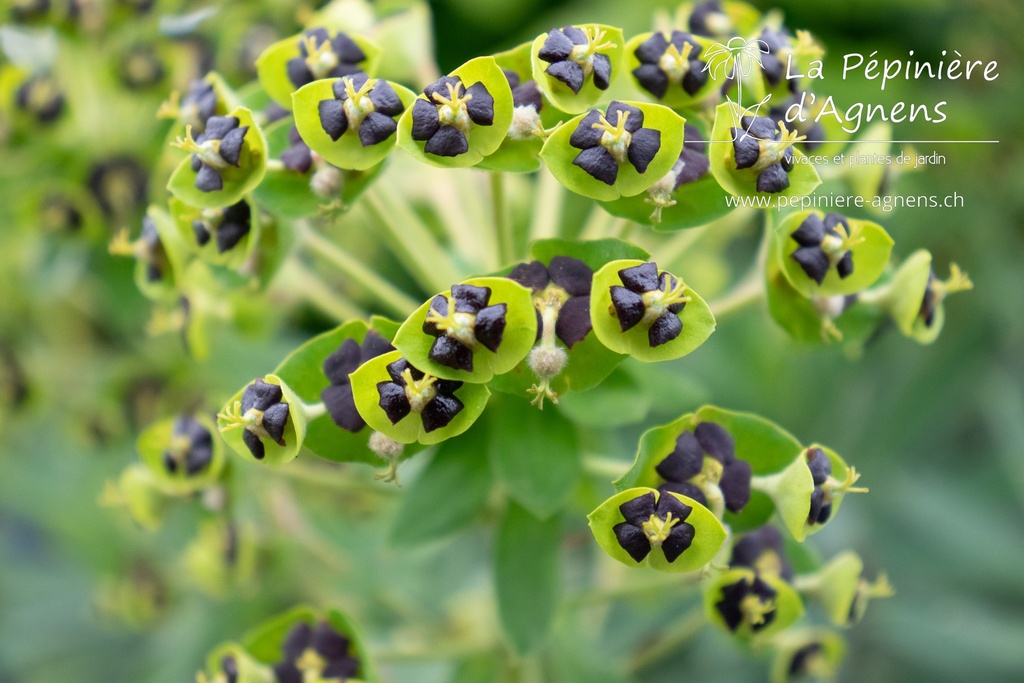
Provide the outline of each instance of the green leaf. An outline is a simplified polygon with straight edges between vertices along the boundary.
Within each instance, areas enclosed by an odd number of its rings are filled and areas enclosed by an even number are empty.
[[[251,461],[266,463],[272,465],[280,465],[294,459],[302,448],[306,430],[306,419],[301,401],[287,384],[274,374],[268,374],[262,378],[265,382],[280,386],[283,394],[282,401],[290,406],[283,437],[284,446],[279,445],[268,438],[261,439],[265,449],[265,458],[257,461],[243,441],[244,427],[238,426],[225,430],[232,425],[222,417],[218,416],[218,427],[225,442],[241,456]],[[223,410],[229,412],[237,401],[240,405],[245,386],[227,401]]]
[[[572,162],[581,151],[570,144],[571,137],[587,114],[582,114],[568,121],[548,137],[540,154],[554,177],[568,189],[578,194],[605,202],[642,193],[668,173],[676,162],[682,150],[685,120],[669,108],[656,104],[632,101],[622,103],[641,109],[644,115],[643,128],[660,131],[660,148],[643,173],[638,172],[628,161],[619,164],[616,179],[613,185],[609,185],[593,177]]]
[[[288,61],[301,55],[299,47],[305,32],[276,42],[266,48],[255,63],[260,83],[273,100],[286,109],[292,109],[292,93],[299,88],[288,78],[287,65]],[[347,34],[360,48],[366,57],[365,61],[359,63],[359,68],[370,76],[374,75],[381,50],[372,42],[358,35]],[[332,39],[339,31],[328,28],[328,34]]]
[[[187,495],[208,487],[219,479],[225,464],[223,444],[213,423],[207,416],[199,414],[191,416],[211,434],[212,448],[210,463],[201,471],[190,475],[184,467],[179,467],[176,472],[169,472],[164,463],[164,454],[172,444],[174,427],[177,417],[168,418],[155,422],[142,431],[136,443],[136,448],[142,462],[151,471],[157,485],[166,495]]]
[[[414,482],[405,489],[390,537],[394,545],[418,545],[452,534],[470,525],[486,502],[491,486],[491,475],[487,457],[480,447],[480,442],[486,442],[483,425],[478,423],[464,438],[448,440],[439,446],[435,455]]]
[[[609,262],[595,273],[592,286],[590,314],[594,332],[603,344],[614,352],[628,354],[641,361],[652,362],[676,359],[686,355],[702,344],[713,332],[716,325],[714,317],[704,300],[691,288],[685,287],[683,294],[691,299],[678,314],[682,324],[682,331],[675,339],[655,347],[651,347],[648,332],[652,321],[643,321],[626,331],[622,332],[611,298],[611,286],[623,286],[618,271],[643,264],[641,260],[626,259]]]
[[[791,256],[801,245],[791,236],[809,216],[815,215],[824,220],[825,214],[819,211],[803,211],[789,215],[776,226],[778,250],[777,258],[783,273],[794,289],[807,297],[849,295],[867,288],[881,276],[889,260],[894,241],[881,226],[873,222],[848,218],[847,220],[854,235],[858,234],[865,240],[852,248],[853,270],[847,278],[840,278],[836,268],[830,267],[820,286],[816,283]],[[840,234],[844,234],[842,227],[836,227]]]
[[[424,149],[426,142],[412,140],[412,106],[408,107],[399,122],[398,135],[398,145],[419,161],[435,166],[449,168],[473,166],[498,149],[505,138],[513,115],[512,95],[506,77],[492,57],[478,57],[467,62],[448,75],[459,78],[467,89],[478,83],[482,83],[494,100],[494,116],[492,125],[479,125],[471,123],[469,130],[465,132],[468,142],[468,151],[455,157],[444,157],[426,153]],[[425,94],[417,97],[426,101]]]
[[[639,487],[620,491],[605,501],[596,509],[588,515],[589,525],[597,542],[611,557],[631,567],[649,566],[660,571],[675,573],[694,571],[707,565],[721,549],[727,535],[721,523],[708,509],[693,499],[673,493],[662,494],[654,489]],[[614,527],[626,520],[619,509],[622,504],[649,493],[654,493],[656,502],[663,495],[671,495],[692,509],[684,521],[694,527],[694,536],[691,545],[672,562],[668,562],[660,546],[652,547],[651,552],[640,562],[636,562],[618,542]]]
[[[587,75],[579,92],[575,94],[567,85],[545,73],[551,64],[540,59],[539,53],[549,34],[543,33],[534,40],[531,47],[531,62],[533,78],[546,98],[562,111],[575,114],[585,111],[593,104],[603,98],[608,91],[599,89],[595,84],[592,75]],[[607,55],[611,65],[610,82],[614,83],[622,67],[625,40],[621,29],[601,24],[579,24],[574,26],[591,34],[595,32],[604,32],[604,38],[600,41],[613,44],[613,46],[598,50],[597,54]]]
[[[709,145],[710,151],[711,171],[721,187],[734,196],[753,197],[773,197],[771,207],[778,207],[780,198],[800,197],[809,194],[822,182],[812,164],[807,163],[806,157],[801,151],[794,149],[795,166],[789,173],[789,186],[781,192],[772,194],[756,191],[757,178],[760,172],[752,168],[736,169],[732,130],[741,119],[739,108],[735,105],[727,102],[717,106],[715,120]]]
[[[196,173],[191,167],[191,155],[185,155],[171,176],[167,186],[171,193],[187,204],[200,208],[218,208],[232,205],[240,200],[260,183],[265,173],[267,156],[266,141],[250,110],[239,107],[231,111],[230,116],[238,117],[240,126],[249,128],[244,140],[238,167],[227,165],[220,173],[223,183],[222,190],[205,192],[195,187]]]
[[[628,373],[621,368],[615,368],[600,384],[600,391],[591,391],[565,398],[559,401],[559,409],[578,425],[603,429],[639,423],[645,418],[651,409],[655,398]]]
[[[511,498],[538,517],[547,519],[562,508],[570,498],[582,471],[580,442],[576,427],[555,409],[540,411],[525,401],[509,397],[496,397],[492,411],[493,418],[488,450],[494,478],[504,486]]]
[[[752,570],[745,568],[736,568],[725,572],[713,579],[710,585],[706,587],[704,594],[705,613],[709,621],[737,637],[743,639],[748,639],[754,636],[765,638],[782,630],[795,622],[803,615],[803,604],[798,593],[787,583],[776,575],[764,574],[757,574]],[[744,621],[739,624],[736,631],[730,631],[716,604],[723,599],[722,589],[739,581],[752,582],[756,576],[767,583],[777,592],[773,600],[775,606],[774,618],[762,628],[754,631],[749,623]]]
[[[646,96],[654,98],[660,103],[677,110],[696,106],[705,100],[718,94],[721,83],[709,76],[705,82],[693,95],[684,90],[681,83],[682,77],[670,82],[667,90],[661,98],[643,88],[632,72],[642,64],[636,56],[636,49],[653,36],[655,32],[646,32],[638,35],[630,39],[626,44],[624,52],[625,56],[624,70],[630,74],[632,83]],[[712,39],[691,35],[689,41],[692,47],[697,47],[701,50],[700,59],[706,60],[705,52],[715,43]],[[661,31],[666,40],[671,41],[672,31]],[[690,47],[684,50],[683,57],[689,57]]]
[[[559,546],[561,538],[561,521],[557,516],[543,521],[531,515],[529,511],[510,501],[497,532],[495,568],[495,585],[499,615],[503,629],[516,652],[524,654],[540,647],[545,643],[559,603]]]
[[[357,127],[349,125],[346,131],[335,142],[325,131],[320,119],[318,106],[321,101],[336,99],[333,90],[334,83],[344,79],[323,79],[307,84],[292,95],[295,115],[295,123],[301,136],[310,148],[330,163],[343,169],[366,170],[382,162],[395,147],[397,135],[393,134],[385,140],[370,146],[362,146]],[[393,88],[407,110],[416,99],[416,94],[404,87],[395,83],[378,80],[375,82],[385,82]]]
[[[419,414],[413,411],[393,425],[386,413],[379,405],[380,395],[377,388],[377,384],[392,381],[385,366],[403,357],[399,350],[375,358],[365,363],[355,372],[350,375],[357,410],[370,427],[401,443],[408,444],[416,442],[426,445],[438,443],[462,433],[472,425],[484,410],[490,393],[485,385],[465,383],[454,392],[454,396],[460,400],[464,406],[448,425],[430,432],[426,432]]]
[[[416,368],[442,378],[477,383],[487,382],[494,376],[510,371],[525,358],[533,346],[537,333],[537,323],[530,290],[507,278],[486,277],[467,280],[462,284],[490,288],[489,305],[506,304],[506,323],[498,349],[494,353],[478,342],[473,349],[473,368],[472,372],[449,367],[430,359],[429,355],[436,338],[423,331],[423,325],[432,307],[433,297],[418,308],[403,324],[395,338],[394,344]],[[440,294],[447,297],[451,294],[449,290]]]

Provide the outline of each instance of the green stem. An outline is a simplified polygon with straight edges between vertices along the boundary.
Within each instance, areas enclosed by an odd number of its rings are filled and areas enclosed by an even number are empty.
[[[366,266],[361,261],[342,250],[303,221],[296,221],[296,228],[301,245],[328,261],[340,270],[345,277],[365,288],[370,295],[384,308],[392,313],[404,318],[417,307],[417,303]]]
[[[339,322],[364,318],[368,315],[362,308],[347,298],[331,290],[321,279],[311,272],[296,259],[290,259],[283,267],[280,276],[281,281],[288,283],[289,289],[292,293],[297,293],[311,305]]]
[[[564,186],[558,182],[546,167],[542,167],[538,174],[531,225],[530,239],[535,240],[552,238],[563,236],[564,225],[562,215],[566,192]]]
[[[760,273],[754,273],[754,277],[748,277],[720,299],[710,302],[709,307],[717,321],[718,320],[732,313],[742,310],[748,306],[761,300],[765,295],[764,283],[760,280]]]
[[[429,228],[401,197],[383,184],[376,184],[363,194],[363,204],[376,221],[377,225],[386,235],[386,243],[403,265],[423,288],[431,292],[444,291],[462,279],[459,271],[434,237]]]
[[[597,206],[594,206],[583,227],[578,238],[584,240],[602,239],[612,236],[612,228],[616,223],[618,219]]]
[[[650,641],[643,646],[632,659],[629,666],[631,672],[636,673],[658,662],[674,652],[698,633],[706,623],[703,607],[699,606],[686,614],[665,629],[660,637]]]
[[[603,604],[611,601],[645,595],[651,593],[661,593],[674,590],[680,587],[690,587],[700,579],[697,573],[690,575],[660,575],[652,577],[648,580],[642,581],[632,578],[626,582],[610,588],[599,588],[583,591],[567,597],[563,604],[567,608],[590,607]]]
[[[508,265],[515,257],[515,243],[511,222],[509,218],[506,202],[503,174],[492,170],[489,175],[492,204],[493,220],[497,242],[499,263],[503,266]]]
[[[676,265],[678,259],[704,236],[708,232],[702,227],[698,228],[693,228],[681,231],[665,242],[662,246],[657,249],[657,260],[659,264],[666,268]]]

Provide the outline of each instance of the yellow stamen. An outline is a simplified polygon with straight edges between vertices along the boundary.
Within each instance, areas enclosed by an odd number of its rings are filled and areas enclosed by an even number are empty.
[[[338,65],[340,59],[334,52],[330,40],[325,40],[318,45],[316,36],[308,35],[302,37],[301,44],[305,47],[307,55],[304,61],[316,80],[324,77]]]
[[[435,398],[437,391],[434,385],[439,378],[426,374],[419,380],[413,379],[411,369],[407,368],[402,372],[401,376],[405,384],[404,390],[411,407],[414,412],[419,413],[424,409],[429,402]]]
[[[670,511],[663,520],[655,514],[651,514],[649,520],[642,523],[642,529],[652,545],[659,546],[667,539],[670,534],[672,528],[681,520],[673,517],[673,515]]]

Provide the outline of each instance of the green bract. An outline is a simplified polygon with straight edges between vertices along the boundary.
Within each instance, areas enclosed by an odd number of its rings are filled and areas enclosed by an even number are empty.
[[[807,163],[805,155],[797,149],[792,150],[796,162],[788,175],[789,186],[778,193],[757,192],[756,186],[760,171],[755,168],[737,169],[732,129],[740,126],[741,112],[736,105],[728,102],[719,105],[716,109],[710,144],[711,171],[721,187],[734,196],[757,197],[799,197],[809,194],[822,182],[812,164]]]
[[[398,145],[418,160],[435,166],[452,168],[473,166],[498,149],[506,137],[513,114],[512,96],[507,79],[493,57],[478,57],[467,62],[450,73],[447,77],[459,79],[467,90],[480,82],[493,99],[493,121],[491,125],[479,125],[470,121],[463,132],[468,142],[468,151],[454,156],[441,156],[425,151],[426,142],[414,140],[412,136],[414,106],[408,107],[398,123]],[[436,104],[422,94],[416,99]]]
[[[772,638],[772,645],[776,650],[771,669],[771,683],[785,683],[791,680],[803,680],[808,675],[827,679],[833,677],[838,672],[846,653],[845,640],[839,635],[824,628],[807,628],[784,631]]]
[[[949,294],[972,289],[973,284],[968,276],[954,263],[950,263],[950,275],[944,282],[937,279],[931,265],[931,254],[924,250],[919,250],[906,259],[886,286],[888,290],[885,294],[882,303],[903,334],[922,344],[932,343],[940,333],[944,323],[944,300]]]
[[[549,75],[548,70],[552,64],[540,58],[540,53],[550,34],[546,33],[537,37],[533,42],[531,48],[532,76],[547,99],[564,112],[575,114],[582,112],[604,97],[606,90],[598,87],[594,81],[593,72],[585,67],[582,87],[576,93],[565,83]],[[616,79],[622,67],[624,48],[624,37],[621,29],[601,24],[580,24],[573,27],[585,32],[591,40],[590,44],[594,49],[593,54],[605,56],[610,63],[610,83]]]
[[[541,151],[541,157],[555,178],[568,189],[581,195],[606,202],[640,194],[652,186],[669,172],[679,157],[682,147],[685,120],[669,108],[659,104],[631,101],[624,101],[619,104],[639,109],[643,115],[642,128],[657,131],[659,135],[659,148],[643,173],[639,172],[629,160],[619,159],[617,174],[613,183],[609,184],[594,177],[573,162],[582,154],[581,149],[570,144],[571,139],[584,120],[591,113],[582,114],[566,122],[547,138]],[[618,122],[609,120],[609,124],[614,127]]]
[[[343,169],[366,170],[383,161],[393,149],[397,140],[397,134],[393,134],[384,141],[367,146],[361,144],[357,121],[350,117],[347,129],[337,140],[332,140],[322,125],[318,108],[320,102],[335,99],[334,84],[348,79],[322,79],[304,86],[292,95],[295,115],[295,123],[303,139],[310,148],[330,163]],[[387,83],[397,94],[406,110],[410,107],[417,95],[401,85],[379,79],[370,79],[375,83]],[[369,100],[364,96],[362,100]]]
[[[814,599],[821,605],[830,621],[837,626],[851,627],[862,619],[871,598],[883,598],[892,596],[894,592],[885,575],[881,573],[874,582],[868,582],[863,575],[863,562],[857,554],[851,551],[846,551],[839,554],[813,574],[799,577],[798,585],[803,593]]]
[[[238,118],[240,127],[249,126],[241,150],[237,167],[229,164],[219,171],[223,184],[222,189],[206,192],[195,187],[197,172],[192,169],[190,153],[179,164],[168,182],[167,189],[184,203],[201,208],[218,208],[228,206],[237,202],[259,185],[264,176],[267,158],[266,141],[250,110],[239,107],[231,111],[229,115]]]
[[[347,683],[379,683],[379,675],[370,657],[361,631],[356,624],[343,613],[337,610],[317,610],[307,606],[298,606],[252,630],[243,637],[242,644],[246,652],[261,663],[270,664],[283,660],[283,646],[287,637],[294,627],[301,623],[312,627],[324,620],[333,630],[347,639],[349,656],[356,658],[360,665],[358,678],[346,678]]]
[[[633,37],[626,43],[624,69],[631,74],[633,82],[645,95],[653,97],[663,104],[677,110],[695,107],[705,100],[717,94],[721,87],[721,83],[708,75],[702,85],[692,94],[684,89],[681,84],[682,74],[674,74],[669,78],[666,92],[660,97],[641,86],[635,71],[643,65],[636,51],[659,32],[666,41],[671,41],[674,31],[645,32]],[[693,48],[699,48],[699,60],[706,60],[705,51],[715,42],[708,38],[689,34],[690,48],[680,55],[684,62]],[[683,74],[690,68],[697,68],[691,64],[687,67],[683,67]]]
[[[424,324],[434,308],[437,297],[432,298],[417,309],[400,328],[394,340],[395,347],[419,370],[441,378],[478,383],[487,382],[494,376],[510,371],[524,359],[532,347],[537,334],[537,322],[529,290],[509,279],[488,277],[466,280],[461,284],[490,290],[486,306],[505,305],[505,323],[496,350],[492,351],[479,341],[467,345],[472,350],[472,370],[457,369],[432,359],[432,350],[439,339],[447,339],[455,335],[432,336],[424,331]],[[452,299],[452,289],[436,296]],[[458,320],[453,320],[453,332],[463,327]],[[448,314],[459,309],[448,304]]]
[[[154,205],[149,207],[143,222],[142,234],[129,246],[136,256],[134,275],[136,284],[140,291],[149,298],[158,301],[169,301],[177,298],[176,288],[181,282],[185,275],[188,248],[177,229],[174,220],[168,212]],[[160,272],[156,279],[151,278],[158,273],[152,270],[153,266]],[[155,243],[154,236],[150,230],[155,231]]]
[[[233,269],[241,267],[249,257],[259,240],[261,223],[259,211],[254,203],[245,197],[233,206],[208,209],[200,209],[189,205],[176,198],[171,198],[169,204],[181,241],[186,244],[203,259],[217,265],[223,265]],[[227,226],[233,228],[236,220],[248,223],[247,232],[228,241],[235,243],[225,249],[226,243],[219,239],[220,228]],[[202,238],[206,243],[199,243]]]
[[[254,190],[253,195],[260,206],[276,216],[287,219],[301,218],[316,215],[321,205],[328,203],[328,199],[317,196],[311,189],[310,185],[313,168],[308,172],[304,173],[281,166],[270,165],[262,181]],[[272,159],[281,159],[282,154],[291,147],[290,133],[294,124],[290,117],[269,124],[264,130],[268,148],[268,156]],[[342,182],[342,192],[349,189],[347,182]]]
[[[785,470],[769,476],[755,477],[752,483],[752,488],[770,496],[787,529],[797,541],[802,541],[808,536],[818,532],[835,516],[846,493],[857,479],[856,471],[848,467],[841,457],[829,448],[815,444],[799,454]],[[822,450],[830,461],[832,474],[829,479],[831,512],[828,519],[822,523],[810,524],[808,519],[811,508],[811,497],[815,487],[811,471],[808,466],[807,453],[817,448]]]
[[[778,258],[769,258],[765,266],[765,286],[769,312],[776,323],[794,338],[806,342],[828,344],[835,340],[847,344],[861,344],[878,328],[884,317],[884,311],[876,304],[861,303],[858,296],[846,297],[842,295],[806,297],[795,289],[783,273]],[[774,233],[769,253],[778,253],[779,233]]]
[[[624,564],[634,567],[649,566],[660,571],[679,573],[700,569],[713,559],[726,539],[726,532],[719,520],[706,508],[693,499],[673,493],[662,494],[655,490],[641,487],[621,491],[605,501],[596,509],[588,515],[589,525],[598,543],[610,556]],[[626,520],[618,506],[652,492],[658,501],[662,495],[672,496],[692,509],[684,521],[695,529],[691,545],[672,562],[668,561],[660,547],[653,547],[648,555],[640,562],[635,561],[619,543],[613,528]]]
[[[848,236],[841,225],[835,229],[841,237],[826,236],[826,240],[835,239],[837,246],[842,239],[852,239],[853,246],[835,253],[835,260],[847,253],[852,257],[853,271],[846,277],[841,277],[835,265],[829,266],[820,286],[792,256],[802,245],[792,236],[807,220],[824,219],[838,214],[826,215],[819,211],[800,211],[788,216],[776,226],[777,250],[775,254],[782,272],[793,288],[807,297],[845,295],[853,294],[867,288],[879,278],[888,263],[894,241],[881,226],[873,222],[843,217],[853,234]]]
[[[515,107],[513,98],[513,117],[507,135],[497,150],[479,163],[478,167],[482,169],[516,173],[529,173],[538,170],[541,166],[539,155],[544,139],[539,128],[547,128],[555,125],[567,117],[548,102],[543,102],[540,112],[524,110],[520,111]],[[498,65],[504,71],[515,73],[521,85],[533,79],[530,59],[531,43],[525,43],[515,48],[493,55]]]
[[[133,520],[146,531],[156,531],[162,524],[167,509],[168,499],[164,494],[160,483],[151,469],[142,464],[136,463],[124,469],[116,484],[108,481],[101,497],[101,503],[108,506],[124,506]]]
[[[265,383],[279,386],[283,395],[281,401],[289,406],[287,421],[284,428],[283,439],[284,445],[280,445],[268,437],[259,438],[265,449],[265,458],[257,459],[243,440],[243,434],[246,428],[237,421],[227,420],[226,416],[239,413],[244,392],[248,385],[231,397],[218,417],[217,423],[225,442],[244,458],[273,465],[279,465],[290,461],[296,457],[303,446],[306,430],[306,418],[305,409],[301,401],[288,385],[275,375],[269,374],[261,378]]]
[[[427,432],[419,413],[411,411],[396,423],[392,423],[384,409],[380,405],[381,397],[377,385],[393,381],[387,370],[388,364],[404,359],[399,350],[375,358],[362,365],[357,371],[350,375],[356,407],[369,427],[402,444],[417,442],[426,445],[438,443],[466,431],[481,414],[487,403],[490,393],[485,385],[464,383],[452,393],[462,403],[463,407],[446,426]]]
[[[296,85],[289,79],[288,66],[289,61],[301,57],[301,46],[307,31],[279,41],[267,47],[256,61],[257,74],[261,85],[268,95],[278,104],[287,109],[292,108],[292,95],[301,85]],[[375,72],[381,49],[370,41],[358,35],[346,34],[362,51],[367,59],[356,64],[358,70],[372,76]],[[331,29],[312,29],[316,30],[326,30],[329,37],[333,39],[341,32]],[[332,76],[329,72],[322,75],[313,74],[315,80]]]
[[[371,329],[390,341],[391,335],[383,329],[385,325],[375,323],[371,326],[362,321],[351,321],[311,339],[288,355],[275,370],[275,374],[288,384],[296,395],[309,404],[321,401],[321,392],[330,384],[323,370],[325,359],[339,349],[346,339],[351,339],[361,344]],[[380,458],[367,446],[372,430],[366,427],[354,433],[345,430],[333,422],[331,416],[326,413],[309,421],[307,425],[304,446],[315,454],[328,460],[339,462],[362,462],[374,465],[380,464]],[[413,447],[404,449],[403,456],[407,457],[419,449]]]
[[[798,593],[786,582],[778,576],[769,574],[760,574],[748,568],[736,568],[727,571],[714,578],[705,589],[704,596],[705,614],[709,621],[740,638],[765,638],[781,631],[799,619],[803,614],[803,604]],[[761,581],[768,585],[775,594],[768,604],[771,608],[772,618],[766,620],[758,629],[747,619],[742,620],[735,629],[730,628],[723,616],[718,604],[726,598],[728,588],[742,581],[749,585],[755,581]]]
[[[683,327],[676,337],[660,345],[652,346],[648,331],[657,318],[649,320],[652,311],[658,310],[650,306],[640,322],[623,332],[612,298],[612,287],[623,287],[620,271],[630,268],[643,265],[643,261],[628,259],[609,262],[595,273],[592,286],[590,314],[594,332],[603,344],[613,351],[630,355],[641,361],[652,362],[676,359],[690,353],[704,342],[715,329],[715,319],[704,300],[689,287],[682,285],[681,295],[688,298],[683,309],[674,314],[664,310],[664,315],[677,315]],[[664,273],[658,276],[663,285],[661,292],[666,290]]]
[[[220,519],[203,521],[196,537],[183,552],[182,562],[191,580],[210,596],[223,599],[236,587],[244,584],[252,579],[256,566],[256,541],[251,529],[237,528],[231,523]]]
[[[550,381],[550,388],[558,397],[570,391],[582,391],[598,386],[618,365],[626,356],[607,349],[591,330],[583,339],[566,350],[567,355],[564,369]],[[608,239],[579,242],[557,239],[535,241],[530,247],[531,257],[547,267],[555,257],[568,257],[581,260],[595,272],[612,259],[633,258],[646,259],[649,255],[645,250],[616,239]],[[530,368],[528,360],[524,360],[510,371],[493,379],[491,387],[496,390],[525,396],[540,380]],[[533,294],[533,303],[543,319],[544,297],[542,292]],[[553,343],[560,348],[565,348],[565,344],[556,337]],[[543,328],[537,332],[540,337],[544,332]],[[538,341],[536,348],[542,345],[543,341]]]
[[[202,414],[189,417],[207,430],[211,438],[210,457],[208,463],[197,472],[190,473],[185,463],[170,472],[164,457],[175,444],[175,429],[178,418],[169,418],[161,420],[147,427],[139,436],[135,445],[141,460],[153,474],[157,484],[166,495],[186,495],[205,488],[217,482],[225,466],[225,460],[222,443],[212,420]]]
[[[208,656],[206,662],[206,671],[197,674],[197,683],[225,683],[231,679],[224,669],[226,664],[231,666],[228,662],[232,662],[237,673],[234,677],[233,683],[275,683],[276,677],[273,671],[267,666],[253,658],[247,650],[236,643],[225,643],[214,649]]]

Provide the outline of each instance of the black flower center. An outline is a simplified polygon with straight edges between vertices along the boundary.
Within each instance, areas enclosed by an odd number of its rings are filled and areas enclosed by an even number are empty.
[[[540,59],[551,64],[544,70],[547,74],[569,87],[574,94],[578,94],[588,77],[592,77],[594,85],[601,90],[607,90],[611,77],[611,62],[609,57],[601,52],[615,48],[616,44],[605,40],[605,31],[595,28],[582,28],[568,25],[560,29],[551,29],[538,54]]]
[[[756,187],[758,192],[778,193],[789,187],[788,174],[795,165],[792,145],[805,138],[794,131],[787,130],[785,123],[781,121],[777,122],[768,117],[754,117],[744,116],[741,120],[742,128],[730,128],[736,169],[751,169],[758,172]]]
[[[657,498],[655,492],[649,492],[620,505],[619,509],[625,521],[614,526],[613,530],[621,547],[637,562],[641,562],[655,546],[661,548],[668,562],[674,562],[692,543],[695,532],[694,527],[685,521],[693,509],[668,492]]]
[[[749,462],[735,457],[735,442],[727,430],[717,423],[701,421],[693,431],[683,431],[677,439],[674,449],[656,465],[655,470],[666,481],[659,489],[673,492],[690,497],[699,502],[714,509],[722,505],[731,512],[740,512],[749,501],[752,469]]]
[[[620,270],[618,274],[624,286],[613,285],[610,289],[612,305],[611,312],[619,321],[621,331],[625,332],[637,326],[646,326],[648,330],[648,339],[651,347],[656,347],[677,338],[683,329],[683,323],[679,315],[690,298],[685,292],[685,283],[664,271],[659,272],[655,263],[646,263],[638,266]]]
[[[451,368],[473,372],[473,353],[481,346],[495,354],[501,344],[506,323],[507,303],[488,305],[491,293],[490,288],[467,285],[454,285],[449,296],[439,295],[434,298],[422,327],[423,332],[436,338],[429,353],[429,359]]]
[[[318,112],[322,128],[335,142],[349,129],[357,131],[363,148],[383,142],[392,136],[398,128],[395,118],[404,112],[404,106],[394,89],[387,81],[370,79],[362,73],[344,77],[332,84],[334,99],[319,101]]]
[[[580,122],[570,138],[570,145],[581,150],[572,162],[596,179],[610,185],[615,184],[620,164],[629,162],[639,174],[645,173],[661,146],[660,131],[643,127],[644,115],[639,108],[614,100],[608,107],[605,115],[596,109],[591,110]]]
[[[430,432],[448,425],[463,408],[463,404],[454,394],[462,385],[462,381],[443,380],[434,376],[421,372],[403,358],[385,366],[392,381],[378,382],[377,387],[379,398],[378,405],[383,409],[392,424],[396,424],[412,412],[419,414],[425,431]]]

